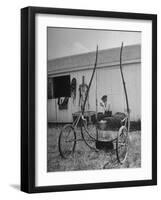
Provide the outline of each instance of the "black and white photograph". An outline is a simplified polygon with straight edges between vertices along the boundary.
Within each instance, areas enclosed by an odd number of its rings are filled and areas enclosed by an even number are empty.
[[[26,7],[21,10],[22,18],[21,29],[22,33],[21,46],[21,55],[22,59],[21,66],[21,112],[22,116],[21,125],[21,190],[29,193],[38,192],[48,192],[82,190],[137,186],[156,185],[157,181],[157,23],[157,16],[152,14],[103,11],[37,7]]]
[[[62,27],[47,27],[47,124],[47,172],[77,171],[82,170],[103,170],[129,168],[141,168],[142,164],[141,153],[141,123],[142,119],[141,112],[141,70],[142,66],[141,51],[142,43],[141,39],[142,35],[141,31],[97,29],[90,29]]]

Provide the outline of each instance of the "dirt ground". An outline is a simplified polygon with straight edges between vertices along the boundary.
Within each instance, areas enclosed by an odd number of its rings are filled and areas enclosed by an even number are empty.
[[[61,171],[84,170],[104,169],[125,168],[137,168],[141,167],[141,131],[133,131],[129,133],[129,146],[127,158],[125,163],[121,165],[118,162],[116,157],[116,153],[113,149],[113,151],[106,152],[103,150],[96,152],[88,147],[85,143],[81,141],[77,142],[74,154],[73,154],[67,159],[63,159],[60,155],[58,147],[58,140],[60,132],[60,131],[62,127],[61,125],[50,126],[48,125],[47,148],[47,172]],[[117,132],[112,131],[107,136],[107,132],[105,132],[101,133],[101,137],[106,138],[106,139],[110,137],[111,139],[116,136]],[[80,131],[78,128],[77,133],[77,138],[81,138],[80,135]],[[91,126],[90,128],[92,133],[92,131],[93,127]],[[96,145],[92,141],[91,145]]]

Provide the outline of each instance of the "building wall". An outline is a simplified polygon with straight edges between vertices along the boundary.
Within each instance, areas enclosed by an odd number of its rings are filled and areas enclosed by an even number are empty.
[[[98,100],[98,112],[103,111],[99,104],[100,100],[103,95],[107,95],[111,105],[111,109],[113,114],[117,112],[126,112],[126,102],[124,94],[123,86],[120,72],[119,65],[115,66],[107,67],[97,69],[97,86],[96,84],[96,72],[91,86],[89,97],[89,102],[90,106],[89,110],[96,111],[96,95]],[[123,66],[123,71],[126,84],[129,102],[131,113],[131,120],[137,120],[141,118],[141,66],[139,62],[134,64],[128,64]],[[68,106],[68,110],[59,110],[58,108],[57,99],[48,99],[48,122],[72,122],[72,113],[76,112],[80,110],[79,103],[79,92],[78,90],[79,86],[82,82],[82,76],[85,75],[85,83],[88,84],[92,74],[92,70],[85,70],[83,71],[75,72],[71,72],[71,81],[74,76],[77,81],[77,87],[76,100],[74,104],[72,98],[69,98]],[[96,93],[96,86],[98,91]]]

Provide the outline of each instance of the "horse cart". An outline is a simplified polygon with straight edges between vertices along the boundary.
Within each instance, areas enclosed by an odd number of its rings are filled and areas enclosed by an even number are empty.
[[[97,152],[100,150],[100,147],[104,147],[115,151],[116,153],[117,160],[119,164],[123,164],[126,160],[128,152],[128,142],[129,138],[128,137],[130,126],[130,112],[127,93],[126,87],[123,74],[122,67],[122,58],[123,42],[120,49],[120,67],[121,77],[124,89],[125,96],[127,108],[127,113],[118,118],[118,114],[114,115],[110,117],[106,117],[106,120],[99,120],[97,117],[97,111],[96,114],[96,121],[94,125],[92,131],[89,127],[86,119],[84,115],[85,111],[85,107],[87,99],[96,68],[97,64],[98,50],[98,46],[97,46],[95,63],[90,82],[89,83],[87,92],[85,100],[80,113],[78,117],[76,118],[72,124],[68,124],[64,126],[61,130],[59,137],[58,144],[60,154],[62,158],[67,158],[74,153],[76,146],[77,142],[82,141],[91,149]],[[112,127],[112,131],[116,131],[116,135],[113,139],[107,140],[101,139],[100,137],[100,133],[103,129],[107,135],[108,133]],[[79,129],[81,136],[81,138],[77,138],[77,133]],[[117,122],[117,128],[113,129],[113,125],[116,124]],[[88,135],[88,140],[87,138]]]

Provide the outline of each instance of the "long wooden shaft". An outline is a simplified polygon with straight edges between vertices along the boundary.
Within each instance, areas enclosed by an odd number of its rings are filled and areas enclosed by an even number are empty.
[[[96,57],[93,71],[90,81],[88,87],[85,98],[84,103],[82,109],[82,116],[84,114],[86,102],[89,94],[89,92],[92,82],[96,68],[97,64],[98,50],[98,44],[97,46],[96,53]]]
[[[127,113],[129,114],[130,111],[129,106],[128,98],[126,86],[123,74],[122,67],[122,55],[123,45],[123,41],[122,43],[120,53],[120,69],[122,80],[123,85],[124,89],[126,102],[127,108]]]

